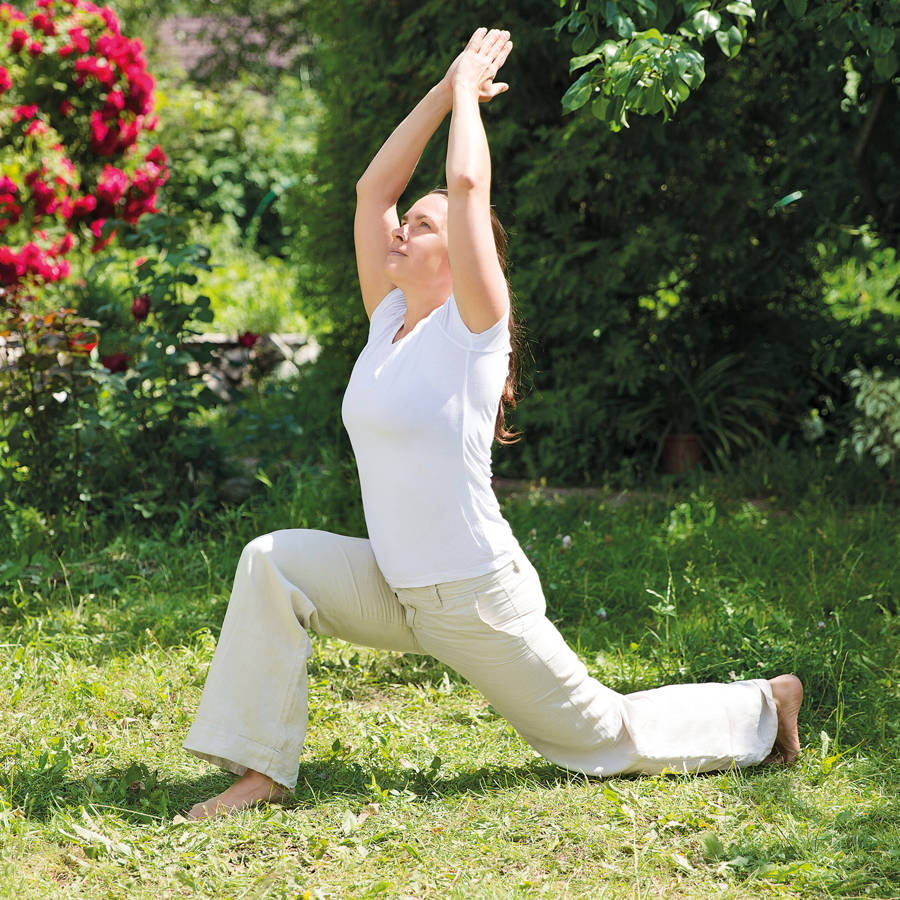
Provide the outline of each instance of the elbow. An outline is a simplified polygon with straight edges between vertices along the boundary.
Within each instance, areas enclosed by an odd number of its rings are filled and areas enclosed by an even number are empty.
[[[447,188],[450,193],[454,193],[463,194],[468,193],[487,183],[487,179],[480,178],[467,170],[461,170],[457,172],[447,172]]]

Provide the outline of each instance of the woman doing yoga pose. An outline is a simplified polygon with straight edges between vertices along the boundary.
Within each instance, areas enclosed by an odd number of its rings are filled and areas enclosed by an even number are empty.
[[[508,31],[478,29],[445,74],[389,137],[358,182],[355,241],[362,300],[370,320],[369,336],[351,376],[341,409],[357,460],[369,540],[310,530],[283,530],[254,539],[242,552],[220,638],[193,726],[184,747],[240,776],[226,791],[192,808],[193,819],[224,813],[288,796],[296,782],[307,719],[306,663],[311,653],[310,631],[390,650],[433,655],[466,677],[538,752],[561,767],[592,775],[706,770],[758,764],[775,757],[789,763],[799,752],[797,720],[803,689],[795,675],[722,684],[686,684],[621,695],[593,679],[546,616],[540,581],[502,516],[490,483],[491,442],[506,435],[502,401],[510,401],[510,296],[490,204],[491,161],[479,106],[508,88],[493,79],[512,49]],[[446,191],[423,195],[398,219],[397,204],[428,141],[449,112],[451,116],[446,161]]]

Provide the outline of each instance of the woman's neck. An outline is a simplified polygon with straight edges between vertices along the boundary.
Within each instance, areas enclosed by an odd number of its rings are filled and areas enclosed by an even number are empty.
[[[398,285],[403,292],[407,303],[407,309],[402,330],[406,333],[414,328],[417,323],[428,316],[436,309],[445,303],[452,292],[452,282],[424,288],[409,288]]]

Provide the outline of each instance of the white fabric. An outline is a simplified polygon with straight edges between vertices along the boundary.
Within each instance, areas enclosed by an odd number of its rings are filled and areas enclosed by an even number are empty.
[[[383,299],[372,315],[368,341],[354,367],[343,401],[342,415],[355,452],[368,531],[376,559],[389,584],[396,588],[427,585],[482,575],[500,567],[519,547],[501,512],[491,486],[491,448],[499,400],[507,374],[510,342],[506,317],[481,334],[472,334],[461,320],[453,295],[398,342],[392,342],[405,317],[406,299],[398,288]]]
[[[539,578],[529,562],[519,553],[494,573],[449,583],[392,591],[379,570],[368,541],[319,531],[285,530],[257,538],[246,547],[240,559],[223,629],[185,749],[238,775],[252,768],[291,788],[295,785],[307,721],[306,662],[312,651],[307,629],[366,645],[435,656],[465,676],[541,755],[565,768],[594,775],[622,773],[695,772],[761,763],[770,752],[777,733],[777,714],[769,683],[764,679],[724,684],[687,684],[621,695],[595,681],[546,616]]]

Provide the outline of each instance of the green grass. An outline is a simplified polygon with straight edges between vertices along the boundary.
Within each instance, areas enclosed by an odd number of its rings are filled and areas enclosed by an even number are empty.
[[[676,680],[725,679],[794,670],[804,678],[809,696],[801,724],[802,756],[797,766],[706,775],[587,780],[542,762],[465,681],[435,662],[318,639],[310,670],[311,723],[292,802],[205,824],[173,825],[172,816],[226,786],[232,778],[186,755],[180,747],[202,689],[241,545],[259,532],[286,525],[319,525],[349,532],[360,529],[359,499],[344,467],[290,471],[265,495],[197,524],[186,518],[154,533],[98,524],[91,534],[23,517],[16,549],[6,544],[0,572],[0,897],[672,897],[896,897],[900,876],[900,779],[898,775],[900,512],[888,499],[856,505],[816,490],[753,504],[735,495],[735,482],[699,481],[620,506],[612,493],[554,498],[531,491],[506,499],[506,513],[543,577],[550,613],[596,675],[622,692]]]

